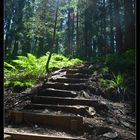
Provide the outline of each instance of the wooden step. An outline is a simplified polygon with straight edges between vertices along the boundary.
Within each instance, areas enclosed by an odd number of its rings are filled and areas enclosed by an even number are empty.
[[[16,124],[27,123],[31,123],[40,124],[53,127],[67,129],[67,130],[76,131],[82,130],[83,124],[83,118],[79,116],[57,115],[52,115],[40,113],[34,113],[23,111],[18,111],[16,112],[11,112],[11,120],[13,120]],[[73,121],[75,121],[75,125],[74,127]]]
[[[8,134],[4,134],[4,140],[12,140],[12,136]]]
[[[85,64],[81,64],[79,65],[73,66],[74,69],[85,68],[87,68],[89,66]]]
[[[51,73],[53,74],[51,74],[52,76],[59,75],[61,73],[66,72],[66,69],[62,68],[64,69],[57,70]]]
[[[39,110],[43,110],[48,109],[56,111],[62,111],[68,113],[72,113],[77,115],[78,114],[83,116],[92,117],[92,116],[88,111],[89,107],[87,106],[77,106],[63,105],[52,105],[38,104],[32,104],[25,106],[24,109],[28,110],[26,109]]]
[[[86,74],[74,73],[76,74],[69,74],[63,75],[63,77],[72,78],[82,78],[86,79],[92,77],[90,75]]]
[[[59,89],[64,90],[74,90],[72,91],[86,90],[87,88],[88,87],[84,84],[71,84],[65,83],[51,82],[47,82],[44,86],[44,87],[49,88]]]
[[[101,109],[105,111],[108,111],[108,109],[107,105],[103,103],[98,100],[94,99],[86,99],[74,98],[62,97],[64,98],[60,97],[55,97],[39,96],[34,96],[31,100],[32,103],[42,104],[46,104],[61,105],[84,105],[94,107],[96,111],[100,111]]]
[[[62,97],[76,97],[77,95],[78,94],[74,91],[62,90],[50,88],[49,88],[42,90],[36,95],[41,96],[49,96]]]
[[[69,74],[73,74],[77,73],[84,74],[92,74],[93,72],[93,71],[86,69],[68,69],[66,73]]]
[[[68,78],[63,77],[59,78],[52,78],[48,80],[51,82],[57,82],[70,83],[83,83],[87,82],[87,79],[83,79],[73,78]]]
[[[6,132],[8,133],[5,133],[12,136],[12,139],[10,140],[87,140],[85,138],[77,137],[67,137],[53,136],[41,135],[35,134],[31,134],[27,133],[29,134],[25,133],[27,134],[21,133],[20,133]]]

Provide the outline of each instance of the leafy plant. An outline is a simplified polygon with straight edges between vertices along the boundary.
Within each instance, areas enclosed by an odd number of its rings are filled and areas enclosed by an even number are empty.
[[[114,81],[117,87],[118,86],[124,86],[124,78],[122,74],[121,76],[120,72],[116,77],[114,74]]]
[[[124,77],[123,75],[119,73],[119,74],[116,75],[116,77],[113,73],[114,77],[114,79],[110,80],[108,80],[101,78],[99,80],[102,86],[107,87],[105,88],[110,87],[116,88],[119,93],[121,92],[125,92],[126,88],[125,84]]]
[[[125,81],[124,80],[124,76],[120,74],[116,75],[118,76],[114,76],[114,81],[116,85],[118,93],[123,93],[124,95],[126,88]]]
[[[109,72],[109,68],[107,66],[105,67],[104,67],[101,69],[101,73],[104,74],[105,74]]]
[[[134,49],[130,49],[125,52],[126,53],[120,54],[111,54],[106,56],[105,63],[114,71],[123,73],[127,73],[131,74],[134,73],[135,63],[135,51]]]
[[[27,56],[18,56],[16,60],[12,60],[12,62],[10,63],[4,62],[4,86],[6,87],[10,86],[15,87],[28,87],[32,86],[32,85],[37,83],[45,74],[45,65],[49,54],[47,53],[43,56],[39,58],[36,58],[33,54],[29,53],[28,52]],[[49,69],[59,68],[66,67],[78,64],[82,64],[80,63],[84,62],[77,58],[69,60],[70,59],[62,55],[57,54],[53,54],[50,62]]]
[[[12,70],[16,70],[15,66],[12,65],[6,62],[4,62],[4,67],[8,69],[9,68],[14,69]]]

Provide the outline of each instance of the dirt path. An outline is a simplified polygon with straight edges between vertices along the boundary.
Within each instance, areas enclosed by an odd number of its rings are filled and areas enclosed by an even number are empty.
[[[61,69],[54,72],[50,74],[49,79],[43,83],[31,89],[29,89],[21,93],[12,95],[6,94],[4,99],[5,107],[5,133],[9,133],[10,135],[19,133],[26,134],[35,134],[56,137],[61,137],[63,138],[70,137],[69,139],[78,138],[76,139],[99,140],[113,139],[122,140],[135,140],[135,120],[132,116],[130,111],[130,107],[128,104],[121,102],[115,102],[111,100],[115,95],[109,94],[102,91],[101,90],[98,85],[98,78],[99,74],[93,75],[95,70],[95,66],[91,64],[83,64],[69,69]]]

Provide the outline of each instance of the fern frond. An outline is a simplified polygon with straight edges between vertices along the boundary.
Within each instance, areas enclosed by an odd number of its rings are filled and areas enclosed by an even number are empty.
[[[6,62],[4,62],[4,66],[5,68],[8,67],[13,69],[16,70],[15,66],[12,65]]]

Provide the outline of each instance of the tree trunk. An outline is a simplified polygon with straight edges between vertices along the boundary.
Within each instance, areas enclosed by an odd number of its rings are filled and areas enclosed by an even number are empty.
[[[68,30],[67,37],[68,41],[67,48],[68,46],[67,54],[70,55],[71,51],[71,37],[70,30],[71,32],[70,23],[70,9],[68,9],[68,24],[67,22],[68,26]]]
[[[57,5],[56,10],[55,21],[53,34],[52,41],[52,50],[51,48],[50,52],[46,65],[46,72],[49,72],[49,64],[53,51],[55,43],[56,33],[57,17],[58,15],[59,1],[60,0],[57,0]]]
[[[79,20],[78,9],[78,5],[77,8],[77,15],[76,28],[76,54],[78,57],[79,46],[80,48],[79,43]]]
[[[9,54],[9,46],[8,48],[9,43],[10,33],[9,34],[10,28],[10,20],[12,19],[8,19],[6,27],[5,39],[4,42],[5,56]]]
[[[106,36],[107,38],[106,29],[106,5],[105,0],[103,0],[103,32],[104,38],[103,36],[104,40],[104,44],[105,50],[107,46],[106,43]]]
[[[135,48],[135,22],[133,13],[132,0],[126,0],[124,1],[125,15],[125,50],[129,48]]]
[[[122,45],[122,34],[121,30],[120,17],[120,13],[119,15],[120,7],[119,9],[120,5],[119,7],[119,1],[118,0],[114,0],[114,12],[115,16],[114,17],[114,21],[116,29],[116,50],[118,53],[122,52],[122,48],[123,50]]]
[[[110,16],[110,47],[111,53],[114,53],[114,39],[113,26],[113,13],[112,0],[110,0],[109,6],[110,12],[109,10]]]
[[[14,44],[14,49],[11,55],[11,59],[15,59],[17,57],[18,53],[18,40],[17,39],[13,40],[15,41]]]

